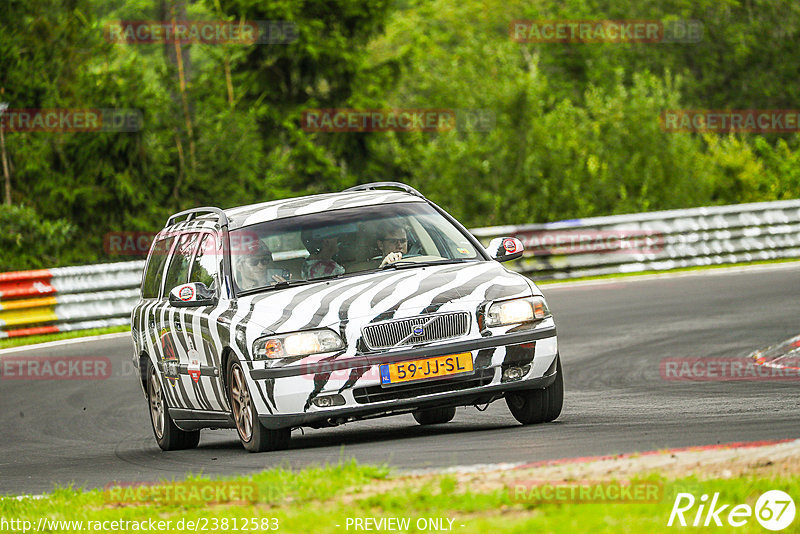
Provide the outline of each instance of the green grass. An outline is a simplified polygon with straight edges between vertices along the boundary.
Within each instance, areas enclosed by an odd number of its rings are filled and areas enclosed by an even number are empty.
[[[113,520],[141,521],[150,519],[170,521],[174,531],[178,521],[207,521],[208,530],[224,531],[219,522],[227,517],[230,532],[235,518],[241,531],[241,518],[275,518],[282,533],[327,533],[355,531],[352,525],[346,529],[348,518],[411,518],[410,532],[418,531],[414,523],[421,518],[453,519],[453,532],[466,533],[504,532],[513,533],[548,532],[636,533],[641,532],[669,532],[675,530],[666,526],[677,490],[690,491],[699,499],[701,493],[719,492],[719,504],[731,504],[721,518],[736,504],[748,504],[753,507],[759,495],[768,490],[780,489],[795,497],[800,496],[800,475],[778,478],[748,477],[701,481],[692,477],[669,480],[651,474],[645,480],[664,484],[663,498],[659,502],[647,504],[614,503],[548,503],[516,502],[507,489],[483,490],[460,484],[450,475],[432,475],[421,478],[392,478],[387,467],[359,465],[351,462],[333,466],[296,471],[280,468],[245,477],[229,479],[232,483],[253,483],[259,488],[256,503],[154,504],[109,503],[101,490],[83,492],[68,488],[58,489],[43,499],[0,500],[0,518],[31,521],[35,526],[42,516],[52,520],[106,521]],[[751,517],[740,532],[764,532],[755,518]],[[684,516],[693,521],[696,506]],[[687,527],[693,531],[705,532],[712,529]],[[192,481],[202,483],[206,478],[193,476]],[[53,531],[70,532],[69,527]],[[728,531],[732,528],[725,525],[721,531]]]
[[[130,331],[130,325],[120,325],[111,327],[74,331],[56,333],[52,334],[38,335],[15,338],[0,339],[0,349],[33,344],[83,337],[105,334]]]

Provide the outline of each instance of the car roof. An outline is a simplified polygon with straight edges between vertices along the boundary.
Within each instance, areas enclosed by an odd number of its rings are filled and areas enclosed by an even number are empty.
[[[352,207],[359,207],[402,202],[425,202],[424,199],[408,193],[398,191],[376,190],[366,191],[342,192],[283,199],[228,209],[224,211],[229,220],[229,230],[273,220]]]
[[[424,198],[406,192],[389,190],[368,190],[362,191],[340,192],[282,199],[231,208],[223,210],[228,219],[228,229],[232,230],[264,222],[285,218],[346,208],[405,202],[425,202]],[[205,228],[212,229],[218,225],[218,216],[206,214],[163,228],[160,234]]]

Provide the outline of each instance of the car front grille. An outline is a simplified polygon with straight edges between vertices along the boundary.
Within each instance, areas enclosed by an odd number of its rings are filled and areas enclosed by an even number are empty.
[[[437,381],[426,381],[389,387],[375,386],[356,388],[353,391],[355,401],[360,404],[366,404],[394,400],[415,398],[419,396],[457,391],[484,386],[490,384],[494,376],[494,368],[476,369],[474,374],[464,378],[458,377],[450,378]]]
[[[466,312],[425,315],[405,319],[388,321],[363,327],[363,337],[368,347],[374,350],[456,338],[468,334],[470,327],[470,314]],[[414,328],[421,328],[422,332],[415,335]]]

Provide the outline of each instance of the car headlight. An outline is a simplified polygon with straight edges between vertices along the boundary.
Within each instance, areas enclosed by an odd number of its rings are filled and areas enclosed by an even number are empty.
[[[551,315],[548,307],[543,297],[538,296],[493,303],[489,308],[486,314],[486,326],[491,327],[530,322],[543,319]]]
[[[323,353],[345,349],[345,344],[339,335],[329,329],[318,329],[281,335],[264,337],[255,341],[253,347],[253,359],[270,359],[310,355],[319,353]]]

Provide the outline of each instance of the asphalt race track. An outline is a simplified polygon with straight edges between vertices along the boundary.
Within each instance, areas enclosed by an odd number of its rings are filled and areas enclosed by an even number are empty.
[[[227,475],[278,466],[296,467],[355,458],[364,463],[386,463],[404,469],[538,460],[641,451],[672,447],[800,437],[800,382],[775,380],[687,382],[663,380],[659,364],[665,358],[736,358],[800,334],[800,264],[793,263],[730,271],[705,271],[661,278],[626,279],[543,288],[557,322],[566,386],[565,410],[555,423],[529,427],[518,425],[501,400],[482,412],[472,407],[459,409],[454,422],[436,427],[419,427],[410,415],[349,424],[334,429],[294,431],[290,451],[250,455],[241,447],[234,430],[204,431],[197,450],[163,453],[155,443],[144,398],[131,372],[129,338],[121,337],[1,354],[0,359],[12,356],[109,356],[114,373],[107,380],[61,381],[0,380],[0,493],[41,493],[62,484],[98,488],[110,482],[151,481],[184,477],[188,472]]]

